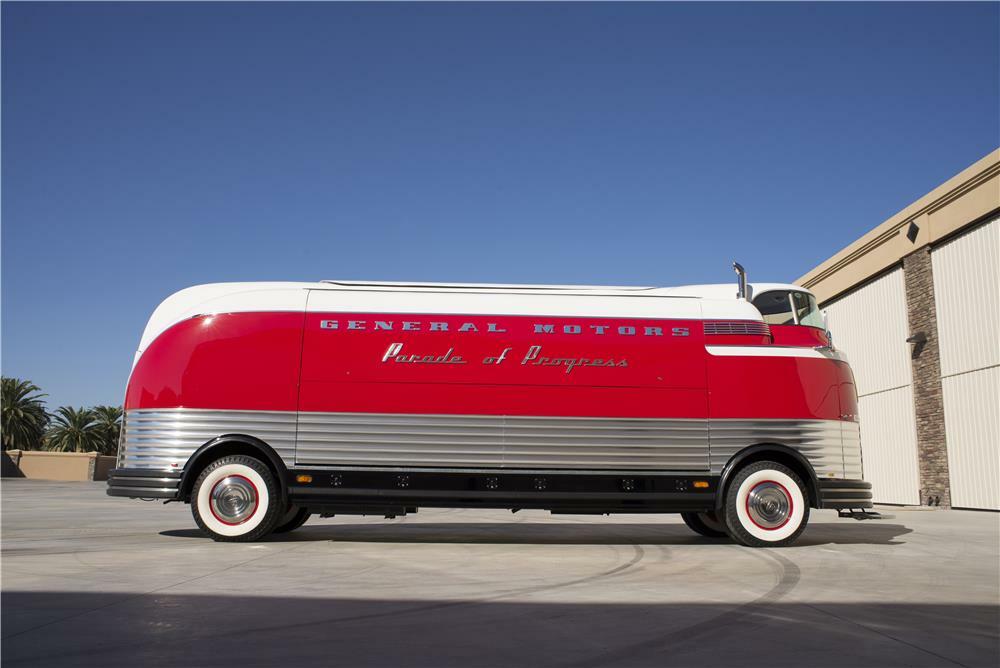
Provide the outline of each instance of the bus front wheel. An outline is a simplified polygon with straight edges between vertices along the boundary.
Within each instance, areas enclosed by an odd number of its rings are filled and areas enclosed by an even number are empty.
[[[191,502],[193,516],[200,529],[214,540],[222,542],[251,542],[262,538],[272,531],[284,514],[285,507],[277,480],[268,467],[258,459],[242,455],[230,455],[213,461],[200,473],[193,486]]]
[[[784,465],[768,461],[758,461],[750,464],[738,471],[726,489],[724,517],[731,537],[738,542],[751,547],[779,547],[793,543],[806,527],[810,514],[803,483],[793,471]]]

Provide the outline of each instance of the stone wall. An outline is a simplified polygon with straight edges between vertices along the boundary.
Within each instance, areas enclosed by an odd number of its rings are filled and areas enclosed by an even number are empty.
[[[921,505],[951,506],[948,456],[945,429],[939,346],[930,247],[926,246],[903,258],[909,329],[911,336],[918,338],[912,345],[911,359],[914,407],[919,465]]]

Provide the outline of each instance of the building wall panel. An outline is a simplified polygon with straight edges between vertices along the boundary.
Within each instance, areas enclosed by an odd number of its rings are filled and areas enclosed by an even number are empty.
[[[875,502],[901,504],[919,504],[919,482],[909,343],[905,342],[908,332],[904,275],[900,267],[824,306],[836,347],[846,353],[854,371],[859,399],[862,456],[865,479],[872,483]]]
[[[958,507],[1000,510],[1000,360],[1000,268],[1000,219],[993,219],[937,247],[931,251],[939,338],[946,435],[952,505]]]
[[[915,421],[913,417],[913,403],[911,386],[904,387],[859,397],[860,421],[864,478],[873,484],[873,500],[877,503],[916,505],[920,503]]]
[[[952,503],[953,507],[1000,510],[1000,422],[1000,367],[994,367],[943,378],[943,385]]]
[[[995,219],[932,249],[931,256],[933,268],[942,377],[984,368],[1000,364],[1000,343],[997,336],[1000,328],[1000,219]]]
[[[855,291],[824,306],[836,347],[846,353],[853,369],[859,396],[905,386],[911,384],[910,347],[904,340],[908,337],[907,312],[903,270],[897,268]]]

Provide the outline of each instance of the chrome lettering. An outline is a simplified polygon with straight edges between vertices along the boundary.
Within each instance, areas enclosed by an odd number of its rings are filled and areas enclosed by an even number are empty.
[[[395,357],[402,350],[403,344],[399,343],[392,343],[387,349],[381,361],[385,362],[389,359]]]
[[[635,336],[641,328],[641,334],[645,336],[664,336],[664,328],[659,326],[645,326],[641,327],[626,325],[617,326],[602,324],[589,324],[585,325],[596,335],[604,335],[611,329],[621,336]],[[418,332],[422,331],[445,332],[451,331],[450,323],[438,321],[402,321],[400,328],[404,331]],[[347,320],[346,330],[359,331],[395,331],[395,321],[374,320],[373,328],[369,329],[366,320]],[[495,322],[484,323],[485,330],[474,322],[463,322],[456,331],[460,333],[478,333],[484,331],[488,333],[509,333],[506,328]],[[557,332],[556,325],[552,323],[532,323],[532,329],[534,334],[553,334]],[[583,333],[584,325],[576,324],[561,324],[558,332],[567,335],[577,335]],[[320,329],[333,330],[340,330],[339,320],[325,319],[319,322]],[[689,327],[674,327],[670,330],[672,336],[689,336]]]
[[[450,348],[443,354],[437,355],[401,354],[403,349],[403,344],[399,343],[393,343],[387,349],[381,361],[386,362],[391,361],[395,363],[414,364],[466,364],[466,361],[459,355],[454,355],[454,348]]]
[[[541,345],[531,345],[526,354],[522,360],[520,364],[524,365],[533,360],[537,358],[541,350]]]
[[[507,355],[513,348],[507,347],[502,351],[500,355],[495,357],[491,356],[484,358],[483,364],[495,365],[500,364],[505,360]]]
[[[542,347],[538,345],[532,345],[521,362],[522,365],[541,366],[565,366],[565,373],[569,374],[574,368],[583,366],[590,367],[628,367],[627,359],[617,360],[611,359],[605,360],[600,358],[594,359],[579,357],[550,358],[540,355]]]

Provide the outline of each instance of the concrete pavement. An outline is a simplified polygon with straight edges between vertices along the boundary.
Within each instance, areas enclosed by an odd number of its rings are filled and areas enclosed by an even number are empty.
[[[998,600],[1000,593],[1000,515],[985,512],[882,508],[896,519],[872,521],[839,520],[832,511],[815,511],[809,528],[793,548],[754,550],[695,536],[675,516],[629,515],[606,517],[553,516],[540,511],[428,510],[398,520],[352,517],[313,519],[301,530],[257,544],[216,544],[197,533],[188,506],[108,498],[103,483],[53,483],[29,480],[2,481],[2,661],[4,666],[313,666],[538,666],[995,666],[1000,662]]]

